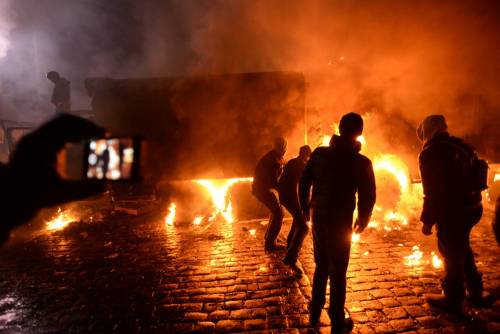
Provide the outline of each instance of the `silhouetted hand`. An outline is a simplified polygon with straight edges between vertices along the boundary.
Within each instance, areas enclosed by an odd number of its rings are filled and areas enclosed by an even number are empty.
[[[423,224],[422,229],[422,233],[427,236],[430,235],[432,235],[432,225]]]
[[[365,230],[366,226],[365,224],[361,224],[359,218],[357,218],[354,224],[353,231],[358,234],[360,234]]]
[[[104,191],[105,187],[104,183],[95,180],[71,181],[62,179],[56,170],[57,154],[69,142],[77,142],[105,135],[104,129],[85,119],[67,114],[62,114],[55,118],[21,139],[11,157],[9,164],[3,168],[0,174],[0,213],[2,217],[0,224],[0,242],[4,242],[12,228],[26,222],[34,216],[41,208],[54,206],[88,197]]]

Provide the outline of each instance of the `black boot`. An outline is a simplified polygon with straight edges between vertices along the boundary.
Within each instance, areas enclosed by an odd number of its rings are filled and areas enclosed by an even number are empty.
[[[303,275],[303,273],[302,269],[298,266],[296,261],[293,261],[285,257],[282,261],[283,263],[287,265],[292,269],[296,276],[300,276],[299,277]]]
[[[319,324],[319,320],[321,315],[322,308],[320,307],[315,307],[311,304],[309,304],[309,322],[311,327],[315,327]]]
[[[478,273],[471,277],[466,277],[466,286],[468,294],[467,299],[473,306],[479,308],[487,306],[487,298],[483,298],[483,289],[484,291],[482,280],[482,274]]]
[[[426,302],[430,305],[434,307],[438,308],[445,312],[450,313],[456,316],[463,316],[464,314],[463,301],[459,298],[452,298],[442,295],[435,294],[431,294],[426,296]]]
[[[340,324],[335,323],[335,320],[332,324],[331,330],[331,334],[346,334],[351,333],[354,327],[354,323],[352,319],[353,318],[348,317],[344,318],[342,323]]]

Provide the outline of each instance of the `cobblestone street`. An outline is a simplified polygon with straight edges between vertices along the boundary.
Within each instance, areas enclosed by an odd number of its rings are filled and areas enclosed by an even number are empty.
[[[308,325],[307,305],[310,295],[314,267],[311,238],[307,237],[299,260],[306,273],[299,281],[281,263],[282,253],[266,254],[263,250],[264,223],[260,220],[229,223],[221,221],[197,225],[176,223],[166,226],[163,212],[139,216],[129,216],[104,209],[99,214],[70,225],[62,231],[48,233],[41,225],[32,237],[20,239],[20,233],[2,249],[0,256],[0,333],[159,333],[208,332],[305,333],[314,332]],[[355,333],[489,333],[500,332],[500,304],[478,311],[478,322],[465,323],[431,309],[424,302],[423,293],[440,292],[439,280],[440,270],[432,267],[431,251],[436,251],[435,237],[420,236],[420,226],[414,222],[400,231],[382,231],[368,229],[353,246],[348,276],[348,307],[355,322]],[[490,230],[491,211],[487,211],[483,220],[473,233],[473,244],[479,268],[484,274],[486,289],[490,291],[500,285],[500,253]],[[424,254],[418,264],[408,262],[416,244]],[[329,333],[329,318],[323,311],[320,332]],[[284,229],[285,233],[291,223],[287,219]]]

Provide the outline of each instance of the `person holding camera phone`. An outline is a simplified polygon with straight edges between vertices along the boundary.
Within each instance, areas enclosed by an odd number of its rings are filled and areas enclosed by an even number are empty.
[[[70,114],[60,114],[20,140],[11,156],[8,164],[0,164],[0,182],[2,190],[0,194],[0,212],[2,216],[0,227],[0,244],[6,243],[12,229],[30,220],[42,208],[50,207],[81,199],[101,193],[105,190],[105,184],[97,180],[84,180],[72,181],[63,179],[56,170],[57,155],[68,142],[78,142],[105,135],[105,129],[88,120]]]

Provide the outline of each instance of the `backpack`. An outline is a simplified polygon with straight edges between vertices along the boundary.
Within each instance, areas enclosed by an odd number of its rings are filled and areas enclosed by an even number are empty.
[[[456,141],[451,142],[456,149],[459,156],[459,161],[462,171],[464,188],[473,192],[478,192],[488,189],[488,171],[489,167],[487,162],[484,160],[479,158],[472,148],[460,141],[460,142]]]
[[[488,187],[487,183],[488,179],[488,171],[489,167],[487,161],[478,158],[476,154],[475,157],[474,162],[471,169],[471,189],[474,191],[482,191],[487,189]]]

